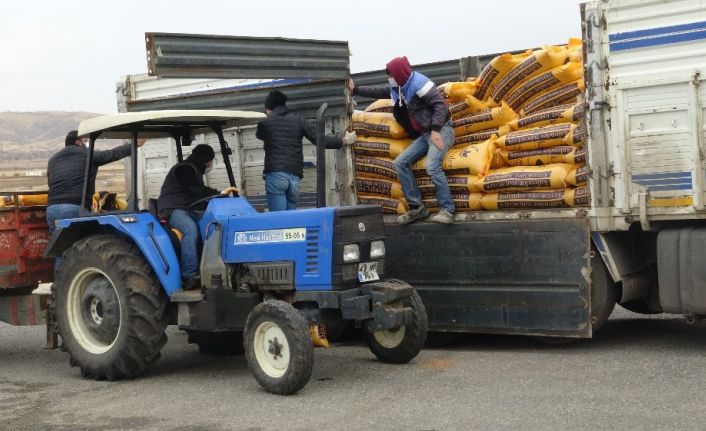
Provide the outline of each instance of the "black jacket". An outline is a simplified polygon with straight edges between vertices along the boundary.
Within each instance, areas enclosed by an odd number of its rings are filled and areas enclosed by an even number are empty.
[[[444,99],[439,92],[436,86],[432,86],[423,96],[414,95],[403,110],[396,106],[394,112],[395,118],[400,125],[404,127],[408,134],[413,137],[420,135],[420,131],[414,129],[406,115],[410,114],[423,129],[423,132],[428,132],[432,130],[439,131],[444,124],[450,119],[450,114],[448,108]],[[354,87],[353,94],[376,99],[390,99],[390,88],[388,84],[382,86],[374,86]]]
[[[64,148],[52,156],[49,160],[47,169],[48,187],[48,205],[67,204],[81,205],[86,162],[88,155],[88,148],[76,145],[71,145]],[[101,151],[94,151],[92,169],[90,173],[89,188],[88,192],[91,197],[95,190],[95,180],[98,167],[121,159],[131,154],[131,144],[126,144],[109,150]]]
[[[258,123],[256,137],[264,142],[265,160],[263,174],[274,172],[286,172],[302,178],[303,174],[303,163],[302,138],[305,137],[314,144],[316,140],[316,127],[306,121],[298,115],[288,111],[285,105],[275,107],[269,115]],[[342,145],[342,139],[338,137],[326,136],[325,140],[326,148],[339,149]]]
[[[161,216],[168,216],[170,210],[177,209],[187,209],[197,200],[214,195],[219,193],[219,190],[208,187],[204,185],[203,178],[205,171],[205,167],[201,166],[191,158],[187,158],[184,162],[178,164],[172,167],[165,178],[158,200],[158,209]]]

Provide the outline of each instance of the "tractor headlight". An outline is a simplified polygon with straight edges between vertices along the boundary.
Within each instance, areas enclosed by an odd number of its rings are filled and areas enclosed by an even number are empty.
[[[344,262],[354,262],[359,261],[360,255],[359,248],[358,244],[345,244],[343,250],[343,258]]]
[[[371,259],[384,258],[385,256],[385,244],[383,240],[376,240],[371,242],[370,257]]]

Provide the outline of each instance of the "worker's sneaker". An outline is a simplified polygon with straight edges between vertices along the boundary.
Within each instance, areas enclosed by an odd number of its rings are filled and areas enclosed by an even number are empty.
[[[185,279],[182,282],[182,290],[196,290],[201,289],[201,281],[200,277],[193,277]]]
[[[451,224],[455,222],[455,218],[454,214],[446,210],[442,209],[436,214],[429,218],[428,221],[437,223],[446,224]]]
[[[398,223],[405,224],[411,223],[417,220],[426,218],[429,214],[429,210],[424,206],[421,206],[416,209],[410,210],[405,213],[406,214],[400,215],[397,219]]]

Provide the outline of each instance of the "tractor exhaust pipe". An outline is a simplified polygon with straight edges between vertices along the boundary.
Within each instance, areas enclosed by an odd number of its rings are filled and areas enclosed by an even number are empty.
[[[324,114],[328,107],[328,103],[323,103],[318,110],[316,118],[317,133],[316,140],[317,154],[316,158],[317,178],[317,208],[321,208],[326,206],[326,183],[325,160],[325,150],[326,146],[325,139],[325,127]]]

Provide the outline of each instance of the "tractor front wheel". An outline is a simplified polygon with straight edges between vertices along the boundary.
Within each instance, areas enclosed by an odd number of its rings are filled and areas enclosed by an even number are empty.
[[[275,394],[284,395],[294,394],[306,385],[310,378],[313,368],[313,346],[306,320],[291,304],[278,300],[268,300],[259,304],[252,310],[247,319],[244,336],[244,345],[247,362],[259,384],[268,391]]]

